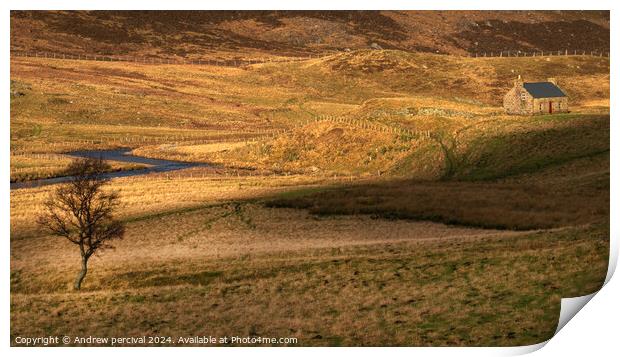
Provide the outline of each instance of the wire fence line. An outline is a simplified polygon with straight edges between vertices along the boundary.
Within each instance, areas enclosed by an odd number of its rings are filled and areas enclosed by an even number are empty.
[[[61,160],[71,158],[71,156],[61,153],[53,153],[31,152],[19,152],[11,151],[10,156],[26,158],[34,159],[55,160]]]
[[[236,143],[243,142],[247,144],[274,139],[283,135],[288,135],[297,128],[316,122],[329,122],[361,129],[371,130],[384,133],[389,133],[402,136],[411,140],[431,137],[431,132],[427,130],[413,130],[365,119],[327,115],[316,115],[310,118],[301,121],[296,125],[285,128],[276,128],[269,130],[239,132],[234,135],[221,136],[217,135],[208,136],[188,135],[166,135],[160,136],[128,135],[113,137],[102,136],[97,138],[88,138],[47,142],[43,141],[30,142],[27,147],[11,148],[10,155],[17,157],[28,157],[40,159],[47,159],[60,158],[62,154],[49,153],[50,149],[54,151],[66,152],[91,148],[135,147],[149,145],[165,145],[172,146],[217,144],[222,143]]]
[[[579,56],[602,57],[609,57],[610,55],[609,51],[593,50],[588,51],[584,50],[573,50],[563,49],[565,50],[543,51],[532,51],[510,50],[470,53],[469,57],[479,58],[482,57],[533,57],[556,56]]]
[[[371,130],[385,133],[389,133],[403,136],[411,140],[431,137],[431,130],[413,130],[396,126],[392,126],[384,123],[375,122],[363,119],[356,119],[348,117],[344,117],[329,115],[318,115],[305,121],[304,120],[303,125],[307,125],[311,122],[322,122],[320,121],[331,122],[337,124],[343,124],[362,129]]]
[[[292,179],[307,178],[309,174],[317,177],[317,179],[323,180],[327,179],[347,182],[351,182],[355,179],[361,179],[358,175],[330,172],[319,177],[321,174],[299,170],[287,170],[255,168],[240,169],[234,168],[213,169],[196,171],[191,168],[173,171],[161,172],[154,171],[144,174],[115,177],[114,180],[131,180],[138,176],[141,181],[156,182],[176,181],[180,180],[201,182],[205,180],[214,181],[247,180],[260,180],[255,182],[261,182],[266,177],[278,178],[288,180]],[[23,185],[19,188],[29,188],[40,187],[39,179],[59,177],[66,175],[64,168],[56,168],[47,171],[27,169],[11,169],[11,183],[19,183]],[[170,193],[180,193],[184,189],[177,186],[176,191]],[[257,184],[249,181],[250,185],[254,186]],[[368,179],[371,177],[360,177]],[[377,176],[381,176],[379,172]]]
[[[251,59],[236,58],[230,59],[220,59],[216,58],[198,59],[188,58],[177,56],[174,58],[165,58],[138,56],[108,55],[94,55],[50,52],[44,51],[11,51],[11,57],[23,57],[53,59],[116,62],[122,62],[146,64],[161,65],[165,64],[172,65],[199,65],[233,67],[241,67],[255,64],[296,62],[320,58],[346,52],[332,52],[294,57],[276,57],[264,56]],[[565,50],[543,51],[533,51],[511,50],[476,52],[470,53],[464,57],[478,58],[491,57],[516,57],[573,56],[610,57],[610,51],[594,50]]]
[[[327,122],[396,135],[409,141],[431,139],[433,134],[431,130],[413,130],[365,119],[328,115],[316,115],[311,118],[301,121],[294,127],[276,129],[269,132],[262,132],[250,138],[228,137],[201,139],[191,136],[176,135],[172,136],[150,137],[135,135],[131,136],[94,139],[80,139],[67,142],[49,143],[41,143],[38,147],[34,145],[29,146],[27,150],[11,150],[11,156],[16,159],[23,158],[53,160],[72,159],[70,155],[59,153],[46,153],[50,146],[60,148],[66,151],[91,148],[98,146],[136,146],[148,144],[185,145],[194,145],[204,143],[244,142],[248,144],[255,144],[275,139],[279,136],[290,135],[295,129],[312,123]],[[184,172],[148,174],[142,177],[147,180],[152,179],[158,180],[183,179],[193,178],[198,179],[249,176],[286,176],[300,174],[294,170],[269,170],[265,172],[259,170],[253,174],[251,170],[225,168],[227,169],[212,173],[181,170]],[[43,169],[11,167],[11,178],[18,180],[23,179],[27,176],[32,178],[53,177],[60,169],[56,167]],[[339,173],[333,173],[334,179],[341,178]],[[354,176],[346,174],[346,178],[352,181]],[[382,173],[377,171],[376,176],[381,177]]]
[[[301,57],[261,57],[250,59],[232,58],[234,59],[219,59],[215,58],[207,59],[196,59],[180,57],[181,58],[164,58],[136,56],[106,55],[92,55],[34,51],[11,51],[11,57],[22,57],[37,58],[71,60],[97,61],[108,62],[122,62],[146,64],[196,65],[222,66],[229,67],[241,67],[254,64],[271,63],[279,63],[300,61],[323,57],[324,55],[312,55]]]
[[[98,138],[66,140],[54,142],[32,142],[26,147],[10,149],[10,156],[17,158],[43,159],[50,160],[68,158],[63,153],[49,153],[50,151],[65,152],[97,148],[102,149],[124,147],[136,147],[148,145],[156,145],[177,146],[228,143],[239,143],[252,144],[272,140],[280,136],[290,135],[295,129],[312,123],[323,122],[329,122],[342,125],[346,125],[356,128],[398,135],[408,140],[412,140],[430,138],[432,134],[430,130],[413,130],[372,121],[364,119],[344,117],[329,115],[317,115],[312,118],[307,119],[294,126],[258,132],[243,132],[235,136],[215,136],[201,137],[190,135],[151,136],[131,135],[116,137],[107,137],[103,136]]]
[[[32,158],[45,159],[44,155],[51,150],[67,152],[72,151],[82,150],[90,148],[101,148],[135,147],[147,145],[197,145],[241,142],[250,143],[273,138],[277,135],[282,134],[286,131],[284,128],[259,133],[253,132],[243,133],[243,136],[213,137],[173,136],[151,137],[138,135],[134,135],[119,137],[104,137],[89,139],[64,140],[55,142],[31,142],[27,147],[21,148],[11,148],[10,155],[17,157],[21,156],[26,157],[30,155],[40,155]]]

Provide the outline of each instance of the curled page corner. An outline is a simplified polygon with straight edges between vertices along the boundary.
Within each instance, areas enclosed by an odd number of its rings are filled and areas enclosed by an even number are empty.
[[[588,295],[569,298],[561,298],[561,307],[559,320],[554,336],[589,302],[609,281],[613,275],[617,266],[618,254],[616,244],[612,238],[610,241],[610,254],[606,278],[600,289]]]
[[[554,333],[554,337],[598,292],[598,291],[591,294],[577,297],[567,298],[561,298],[561,307],[558,325]],[[545,341],[536,344],[516,347],[506,355],[514,356],[515,355],[523,355],[531,353],[543,348],[553,337]]]
[[[569,298],[562,298],[561,303],[560,314],[557,327],[554,333],[554,336],[584,307],[611,279],[616,269],[618,261],[618,248],[617,241],[610,239],[610,253],[606,278],[600,289],[590,294],[582,296]],[[521,346],[512,349],[508,355],[525,355],[536,351],[544,347],[553,337],[548,340],[533,345]]]
[[[567,298],[561,298],[561,307],[558,325],[554,334],[555,335],[593,298],[598,291],[591,294],[577,297]]]
[[[502,353],[503,356],[519,356],[529,354],[534,352],[537,351],[545,346],[549,341],[550,340],[546,340],[546,341],[531,345],[514,347]]]
[[[559,320],[554,336],[597,294],[611,279],[616,269],[618,261],[618,240],[610,237],[610,253],[608,263],[608,268],[605,281],[604,282],[600,289],[591,294],[578,297],[568,298],[561,298],[561,308]]]

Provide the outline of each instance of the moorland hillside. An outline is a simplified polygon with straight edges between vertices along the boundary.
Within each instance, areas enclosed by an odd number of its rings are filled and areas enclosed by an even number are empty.
[[[97,54],[157,57],[174,57],[207,58],[224,54],[229,56],[294,55],[371,48],[398,49],[408,51],[463,55],[506,50],[519,51],[555,51],[560,50],[609,51],[609,11],[274,11],[27,11],[12,11],[11,16],[11,49],[18,51],[43,51],[92,55]]]

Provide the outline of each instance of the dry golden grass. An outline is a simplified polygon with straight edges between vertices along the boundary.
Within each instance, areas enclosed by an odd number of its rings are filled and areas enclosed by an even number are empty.
[[[320,122],[302,126],[270,140],[266,140],[232,150],[213,153],[208,160],[214,162],[230,165],[255,167],[325,175],[358,175],[366,173],[374,173],[385,171],[410,151],[421,144],[405,139],[400,139],[397,135],[346,125],[341,125],[328,122]]]
[[[526,171],[522,174],[500,180],[478,182],[453,180],[438,182],[411,180],[388,180],[377,182],[347,184],[317,192],[285,193],[269,202],[269,206],[302,208],[316,214],[331,215],[369,214],[394,219],[418,219],[470,226],[506,229],[531,229],[557,227],[609,221],[609,153],[569,161],[571,162],[552,166],[544,170],[533,172]]]
[[[147,144],[237,137],[242,140],[273,128],[274,115],[269,114],[272,103],[281,103],[290,97],[286,94],[277,94],[282,89],[256,84],[237,77],[245,71],[241,69],[201,66],[154,66],[120,63],[101,63],[80,61],[13,59],[12,86],[22,94],[11,98],[11,142],[13,151],[57,152],[87,148],[134,147]],[[287,119],[276,113],[275,120]],[[265,97],[265,105],[259,102]]]
[[[228,202],[185,210],[181,209],[161,213],[155,217],[143,216],[128,221],[129,230],[125,239],[115,244],[116,250],[104,253],[99,263],[109,268],[126,265],[127,262],[193,260],[210,260],[222,258],[232,258],[301,252],[306,250],[350,247],[416,241],[450,240],[456,237],[476,239],[488,236],[521,236],[522,232],[509,232],[461,227],[449,227],[439,223],[378,220],[365,216],[332,219],[315,217],[301,210],[289,209],[268,209],[256,204],[243,204],[240,215],[232,215],[224,219],[215,219],[224,213],[232,212],[232,206]],[[53,262],[54,267],[71,271],[75,264],[75,251],[62,239],[43,235],[16,240],[14,244],[15,253],[14,268],[20,270],[36,270],[39,262]],[[24,281],[20,288],[29,293],[64,291],[65,287],[60,285],[53,288],[42,286],[34,280],[29,282]],[[33,245],[41,249],[32,260],[16,254],[20,252],[26,253]],[[105,285],[95,285],[90,289],[108,289]],[[45,269],[52,268],[44,263]],[[57,250],[58,246],[68,248]]]
[[[551,337],[557,323],[560,297],[586,295],[599,287],[606,273],[608,245],[608,223],[535,232],[511,232],[447,226],[435,223],[388,220],[364,215],[344,216],[315,216],[299,210],[265,208],[259,204],[242,204],[240,213],[218,221],[213,219],[233,209],[231,202],[268,196],[306,185],[311,191],[335,183],[303,176],[265,177],[199,177],[197,171],[194,178],[137,177],[112,180],[112,188],[121,190],[123,205],[119,216],[128,223],[127,237],[99,259],[94,259],[82,293],[66,293],[77,267],[77,252],[64,240],[40,234],[32,222],[51,187],[11,191],[11,222],[12,336],[33,334],[88,335],[169,335],[174,337],[199,334],[298,337],[300,345],[519,345],[537,343]],[[606,159],[595,165],[578,160],[553,170],[507,179],[503,188],[498,186],[506,205],[507,187],[527,187],[535,182],[548,187],[564,182],[566,186],[578,187],[605,176]],[[450,201],[448,208],[472,201],[470,197],[454,192],[479,192],[463,184],[443,184],[415,186],[418,192],[435,196],[455,185],[457,190],[439,197]],[[595,166],[603,171],[589,178],[582,175]],[[526,201],[552,204],[553,195],[543,199]],[[489,223],[489,217],[479,212],[475,216]],[[488,194],[490,188],[479,187],[482,196]],[[566,207],[580,207],[574,201]],[[546,207],[541,213],[557,208]]]
[[[608,244],[606,226],[520,234],[449,227],[437,224],[372,219],[363,216],[319,219],[301,212],[244,205],[243,218],[234,216],[208,225],[227,206],[163,215],[129,223],[127,237],[112,251],[93,261],[82,293],[66,293],[76,269],[72,247],[57,238],[41,236],[12,242],[12,335],[44,334],[117,336],[161,335],[174,337],[205,334],[214,335],[297,337],[300,345],[515,345],[538,343],[551,337],[557,323],[560,297],[584,295],[599,288],[606,273]]]
[[[400,123],[429,131],[430,137],[411,136],[380,131],[332,121],[315,122],[299,127],[270,139],[232,149],[196,156],[196,160],[235,166],[301,172],[316,175],[341,175],[354,177],[373,175],[429,180],[445,179],[490,180],[545,168],[588,156],[606,154],[609,149],[609,115],[603,114],[572,113],[564,115],[525,117],[494,115],[471,118],[457,117],[421,117],[416,115],[414,119],[399,119]],[[168,156],[190,160],[192,156]],[[145,154],[166,158],[149,152]]]
[[[11,97],[11,150],[62,151],[81,148],[130,147],[188,141],[200,138],[245,140],[258,134],[295,127],[319,115],[332,115],[375,120],[384,124],[418,130],[431,130],[445,127],[434,119],[447,115],[450,120],[468,119],[470,115],[480,116],[491,115],[500,111],[501,98],[518,73],[530,81],[555,76],[571,97],[571,106],[590,108],[593,100],[604,101],[609,99],[609,59],[576,56],[545,58],[512,58],[480,59],[407,53],[398,51],[357,51],[306,61],[275,64],[253,65],[245,68],[181,65],[149,65],[121,62],[102,62],[21,58],[13,58],[11,67],[12,91],[21,94]],[[388,66],[380,71],[366,71],[363,67],[387,60]],[[351,71],[350,64],[362,68]]]
[[[186,145],[165,144],[149,146],[142,146],[132,151],[134,155],[146,157],[166,159],[171,160],[195,162],[212,162],[213,154],[218,153],[225,152],[243,147],[252,143],[245,141],[243,142],[218,142],[206,144]]]
[[[120,218],[128,220],[167,212],[188,209],[216,204],[229,201],[244,200],[267,196],[294,188],[329,186],[334,180],[301,175],[281,176],[240,176],[230,173],[212,173],[205,169],[196,168],[183,170],[172,173],[152,174],[142,176],[112,179],[109,189],[118,190],[123,204],[118,213]],[[41,234],[34,222],[43,207],[43,203],[55,186],[50,186],[11,190],[11,239],[20,239]]]

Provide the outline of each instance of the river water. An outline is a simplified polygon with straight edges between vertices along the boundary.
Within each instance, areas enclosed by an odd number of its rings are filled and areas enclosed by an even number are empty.
[[[106,178],[111,178],[135,176],[151,173],[165,172],[188,168],[205,164],[188,163],[176,161],[146,158],[135,156],[130,154],[131,150],[125,149],[119,150],[106,150],[84,151],[78,151],[67,153],[66,155],[78,158],[100,158],[104,160],[111,160],[115,161],[149,165],[149,167],[142,169],[116,171],[101,175]],[[40,179],[21,182],[13,182],[9,185],[11,189],[35,187],[52,184],[66,182],[73,178],[70,176],[61,176],[52,178]]]

